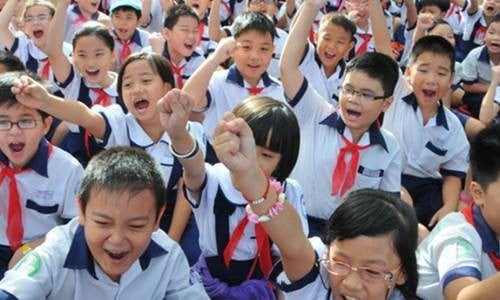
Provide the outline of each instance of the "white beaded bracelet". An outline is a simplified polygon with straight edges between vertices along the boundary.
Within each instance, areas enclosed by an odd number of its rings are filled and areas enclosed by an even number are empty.
[[[170,152],[171,152],[173,156],[179,159],[189,159],[195,156],[199,149],[199,145],[196,139],[191,135],[192,139],[193,139],[194,145],[192,149],[186,153],[185,154],[181,154],[177,152],[176,152],[171,143],[169,145]]]

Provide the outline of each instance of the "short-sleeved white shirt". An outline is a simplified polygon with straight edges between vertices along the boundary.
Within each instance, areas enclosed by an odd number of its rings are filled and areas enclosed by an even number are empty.
[[[177,64],[177,67],[181,67],[184,66],[182,70],[182,79],[184,84],[190,77],[201,65],[205,59],[204,55],[200,53],[195,49],[191,55],[191,56],[183,58],[181,62]],[[168,51],[167,43],[165,42],[162,54],[169,62],[170,60],[170,55]],[[177,88],[178,75],[173,72],[174,77],[176,86]]]
[[[343,136],[352,141],[351,131],[342,120],[339,112],[315,92],[305,78],[296,96],[289,102],[298,119],[300,130],[300,148],[297,163],[290,176],[298,181],[304,190],[306,211],[308,215],[325,220],[329,217],[342,201],[339,195],[332,195],[332,176],[340,149],[344,147]],[[380,128],[374,123],[367,132],[362,135],[358,145],[372,145],[360,152],[359,165],[354,184],[349,191],[365,188],[374,188],[396,193],[400,192],[401,172],[401,156],[399,146],[393,135],[389,132]]]
[[[23,238],[23,243],[42,237],[52,228],[62,223],[64,219],[70,219],[77,215],[76,197],[83,174],[83,169],[79,162],[68,153],[50,144],[43,138],[35,155],[25,167],[25,171],[15,174],[20,203],[22,208],[24,233]],[[0,185],[0,232],[0,245],[9,245],[8,239],[6,235],[9,192],[9,179],[5,178]],[[0,171],[8,162],[7,157],[0,151]]]
[[[477,46],[483,45],[487,27],[487,24],[484,18],[482,9],[479,6],[474,14],[470,15],[466,12],[464,12],[462,21],[463,25],[463,40],[470,42]],[[464,11],[468,8],[464,7]],[[466,5],[469,5],[468,1]]]
[[[131,51],[131,54],[141,52],[144,48],[149,46],[149,41],[150,33],[144,30],[136,28],[129,42],[130,42],[129,47]],[[116,70],[119,71],[121,67],[120,57],[123,50],[122,42],[118,39],[116,34],[114,34],[115,67]]]
[[[472,277],[483,280],[497,273],[495,267],[485,251],[499,251],[499,242],[492,230],[485,221],[478,207],[474,206],[473,215],[477,229],[467,222],[462,213],[452,212],[440,221],[430,233],[419,245],[416,252],[418,267],[419,279],[417,295],[425,299],[443,299],[444,289],[448,283],[456,279],[464,277]]]
[[[159,230],[152,234],[151,241],[141,256],[121,275],[120,282],[114,282],[106,275],[94,260],[89,250],[85,237],[85,231],[76,218],[66,225],[56,227],[48,233],[45,242],[25,256],[14,268],[6,273],[4,278],[0,283],[0,297],[3,291],[11,294],[20,299],[30,300],[41,299],[178,299],[209,299],[200,281],[196,279],[195,273],[190,274],[188,263],[179,245],[170,239],[163,231]]]
[[[73,39],[75,32],[79,30],[87,20],[81,19],[82,15],[81,11],[77,4],[73,4],[68,7],[66,15],[65,25],[65,32],[64,41],[68,43],[72,44]],[[98,11],[92,15],[90,19],[96,22],[101,16],[105,16],[105,14],[99,11]]]

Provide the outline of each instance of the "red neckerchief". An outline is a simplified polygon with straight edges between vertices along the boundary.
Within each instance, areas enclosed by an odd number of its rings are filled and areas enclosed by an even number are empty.
[[[122,49],[120,55],[119,62],[120,60],[120,64],[123,64],[126,59],[130,56],[132,51],[131,50],[130,46],[132,43],[132,41],[125,42],[120,40],[119,41],[120,45],[121,43]]]
[[[23,223],[22,218],[22,212],[15,174],[21,173],[23,170],[14,169],[7,165],[0,171],[0,184],[5,178],[9,178],[9,183],[8,216],[6,232],[7,236],[11,250],[14,251],[22,245],[22,241],[24,233]]]
[[[259,95],[262,91],[265,88],[263,87],[251,87],[246,89],[248,90],[248,91],[250,95]]]
[[[168,62],[176,78],[176,82],[177,88],[182,89],[183,87],[183,79],[182,72],[185,67],[186,67],[187,63],[184,64],[180,66],[178,66],[169,60],[168,61]]]
[[[48,58],[45,58],[40,61],[43,63],[43,64],[41,68],[41,73],[40,75],[43,80],[49,80],[49,74],[50,66],[50,62]]]
[[[368,45],[372,37],[372,35],[367,33],[363,34],[362,35],[361,33],[357,35],[362,38],[362,42],[360,46],[355,53],[356,56],[362,54],[366,52],[367,50]]]

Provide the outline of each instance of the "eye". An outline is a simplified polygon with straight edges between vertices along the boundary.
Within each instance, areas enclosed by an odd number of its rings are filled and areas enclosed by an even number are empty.
[[[36,121],[32,119],[22,119],[18,121],[18,125],[24,128],[30,127],[34,127],[35,124],[36,126]]]
[[[129,225],[130,228],[134,230],[139,230],[145,228],[146,225],[144,224],[133,224]]]
[[[384,275],[383,274],[383,273],[375,269],[369,268],[363,268],[362,271],[365,275],[371,278],[379,278]]]
[[[104,227],[110,225],[110,223],[106,221],[98,220],[94,220],[95,223],[100,227]]]

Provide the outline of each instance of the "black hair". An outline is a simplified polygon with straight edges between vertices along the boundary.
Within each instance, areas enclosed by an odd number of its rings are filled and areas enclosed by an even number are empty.
[[[94,36],[104,42],[107,48],[114,52],[114,39],[107,28],[102,24],[96,21],[89,21],[83,25],[83,27],[76,31],[73,37],[72,44],[74,49],[76,48],[76,44],[79,39],[83,37],[90,36]]]
[[[417,12],[418,14],[424,7],[434,6],[438,7],[441,12],[445,13],[449,10],[450,6],[450,2],[447,0],[418,0],[416,4]]]
[[[438,20],[434,20],[432,25],[431,27],[427,29],[427,33],[430,32],[436,28],[437,26],[442,25],[446,25],[453,29],[451,25],[445,20],[442,19]]]
[[[16,56],[8,52],[2,51],[0,51],[0,65],[4,66],[8,72],[17,71],[26,71],[26,69],[24,65],[20,59]]]
[[[455,50],[453,46],[444,38],[440,36],[430,35],[423,37],[416,42],[412,48],[410,56],[410,65],[417,61],[418,57],[424,53],[431,53],[435,55],[446,57],[449,61],[450,67],[451,72],[454,73],[455,55]]]
[[[472,177],[474,181],[478,182],[481,187],[486,190],[490,184],[495,182],[499,179],[500,173],[500,124],[492,124],[477,134],[475,138],[471,141],[470,148],[470,165]]]
[[[488,27],[488,28],[492,25],[490,24],[499,23],[500,21],[500,14],[497,13],[492,19],[489,24]]]
[[[13,72],[9,72],[0,74],[0,106],[6,105],[8,107],[18,104],[22,104],[17,100],[16,95],[12,93],[11,89],[15,80],[19,79],[21,76],[25,75],[30,77],[34,80],[38,82],[43,84],[47,84],[44,88],[48,88],[48,83],[43,83],[40,78],[36,75],[25,71],[15,71]],[[45,112],[41,110],[36,109],[40,114],[44,121],[49,115]]]
[[[141,149],[129,147],[114,147],[99,153],[91,159],[84,172],[82,182],[78,194],[82,211],[85,215],[85,210],[90,198],[90,194],[103,191],[112,192],[128,192],[132,194],[136,194],[149,189],[153,194],[155,198],[156,213],[158,219],[162,207],[165,207],[165,195],[166,191],[164,182],[160,171],[155,161],[148,153]]]
[[[281,154],[281,159],[276,169],[271,175],[279,181],[282,182],[286,180],[295,165],[298,156],[300,140],[300,132],[298,122],[292,110],[285,104],[269,97],[259,96],[255,96],[246,99],[238,104],[233,110],[234,115],[242,118],[247,122],[253,133],[256,145],[266,148],[274,152]]]
[[[163,27],[172,30],[172,29],[177,23],[180,17],[185,16],[191,17],[195,19],[199,24],[200,20],[199,17],[196,11],[191,7],[185,4],[179,4],[171,7],[167,12],[164,21]]]
[[[274,25],[272,21],[269,17],[264,14],[260,12],[243,12],[234,20],[233,27],[233,35],[236,40],[241,34],[253,30],[263,34],[264,35],[268,33],[270,34],[273,41],[276,34],[276,30]]]
[[[330,12],[322,17],[320,21],[320,29],[325,27],[328,26],[335,25],[342,28],[352,36],[352,41],[355,41],[355,35],[357,31],[357,29],[355,23],[348,18],[345,14],[334,12]]]
[[[350,193],[344,198],[343,202],[333,213],[327,223],[326,234],[324,238],[325,245],[330,245],[336,240],[340,241],[348,239],[353,239],[360,236],[376,237],[381,236],[388,235],[392,236],[393,246],[401,262],[401,269],[406,276],[406,280],[404,284],[396,286],[406,299],[415,299],[418,280],[417,264],[415,252],[417,246],[418,230],[418,224],[414,209],[399,198],[388,192],[372,189],[361,189]]]
[[[399,77],[399,68],[396,62],[388,56],[384,54],[373,52],[367,52],[350,60],[346,67],[346,74],[356,71],[357,72],[361,72],[371,78],[378,81],[381,85],[384,91],[384,96],[388,97],[392,96]]]
[[[128,12],[133,11],[137,17],[137,19],[140,19],[142,15],[142,14],[141,10],[137,10],[137,9],[131,6],[127,5],[122,5],[124,6],[119,6],[113,9],[114,10],[110,13],[112,14],[116,13],[120,11],[124,12]]]
[[[170,84],[171,88],[175,86],[174,77],[169,64],[167,60],[162,56],[156,53],[143,51],[144,52],[140,52],[134,53],[127,58],[120,69],[117,79],[118,94],[120,99],[123,99],[123,91],[122,93],[123,85],[123,77],[126,69],[128,65],[135,61],[143,60],[147,62],[156,74],[158,74],[163,82]]]

